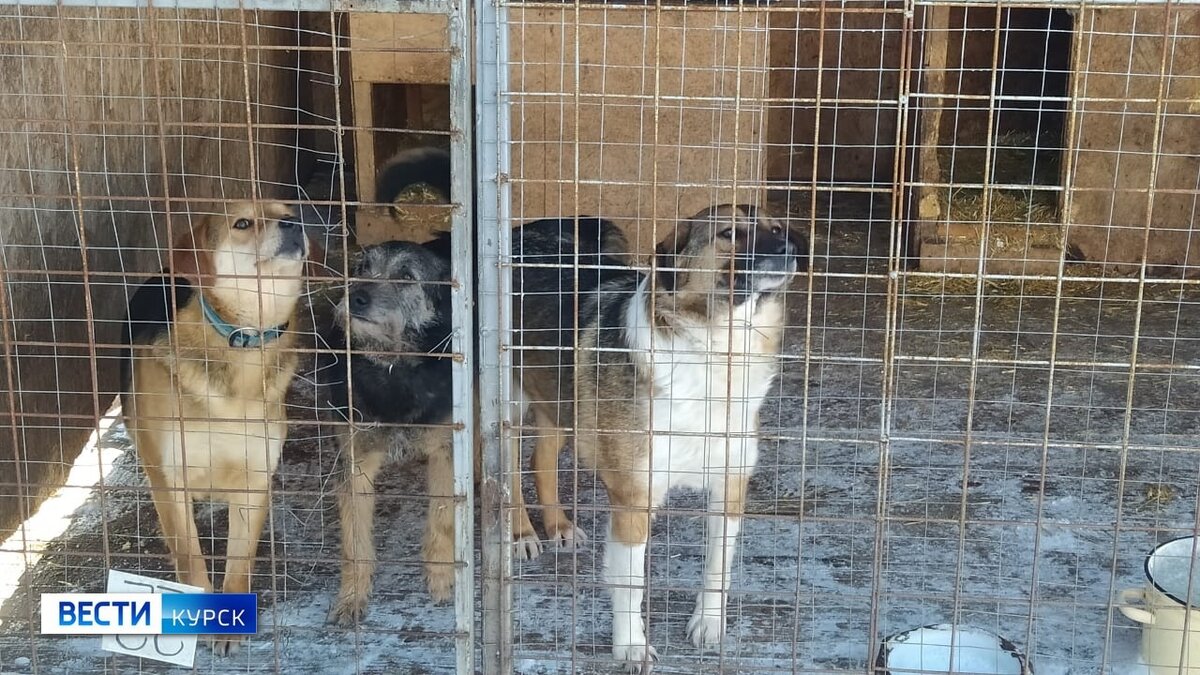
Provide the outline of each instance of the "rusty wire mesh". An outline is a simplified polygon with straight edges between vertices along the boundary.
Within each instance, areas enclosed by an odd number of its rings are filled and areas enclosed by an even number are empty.
[[[1191,123],[1195,11],[1188,7],[1037,3],[987,5],[929,2],[673,4],[618,8],[513,2],[501,5],[509,42],[499,105],[511,118],[511,139],[498,150],[503,228],[550,214],[598,214],[619,220],[648,271],[653,243],[669,238],[675,222],[710,204],[746,198],[774,209],[813,240],[811,271],[791,285],[780,376],[762,407],[760,449],[732,579],[728,633],[719,647],[696,649],[686,635],[704,558],[703,495],[679,493],[658,510],[648,547],[645,615],[649,640],[661,657],[655,672],[863,672],[873,667],[883,637],[927,624],[954,623],[998,633],[1027,653],[1039,672],[1137,672],[1139,627],[1112,610],[1117,590],[1144,585],[1142,561],[1156,543],[1195,532],[1194,339],[1185,319],[1195,299],[1193,241],[1197,169],[1186,127]],[[564,503],[593,543],[511,566],[512,665],[528,672],[610,672],[612,633],[602,542],[611,513],[602,480],[566,453],[561,464]],[[553,432],[544,422],[504,411],[527,446]],[[531,504],[529,457],[518,466]],[[512,335],[499,338],[502,352],[520,349]],[[523,266],[500,250],[503,270]],[[519,401],[520,377],[506,394]]]
[[[40,635],[37,597],[44,592],[103,592],[109,568],[172,580],[174,569],[144,475],[115,401],[127,297],[167,264],[173,239],[211,215],[225,216],[243,200],[286,202],[322,253],[288,327],[299,369],[286,398],[289,437],[267,496],[271,504],[250,586],[260,596],[260,631],[239,654],[216,659],[201,645],[195,667],[206,672],[318,672],[331,666],[399,673],[422,667],[452,673],[471,640],[456,620],[456,605],[433,606],[422,581],[420,524],[430,498],[421,468],[413,464],[391,467],[379,478],[377,509],[378,566],[368,619],[350,628],[326,625],[326,613],[337,589],[341,550],[335,494],[339,448],[333,439],[348,422],[322,418],[315,354],[323,350],[334,307],[356,281],[352,266],[370,218],[386,219],[389,210],[356,180],[355,137],[375,138],[382,161],[401,148],[428,142],[448,146],[453,114],[447,95],[423,111],[402,82],[383,80],[372,110],[354,105],[350,84],[363,68],[415,60],[438,66],[422,80],[428,90],[449,89],[451,52],[445,21],[453,6],[405,31],[364,33],[326,2],[324,11],[273,11],[215,5],[190,9],[94,6],[9,6],[3,9],[5,64],[4,234],[6,410],[3,486],[5,586],[0,670],[22,672],[169,671],[169,665],[101,652],[98,638],[58,639]],[[228,521],[225,507],[200,503],[195,518],[212,579],[220,590]],[[471,425],[447,411],[447,430]],[[411,514],[415,530],[397,525]],[[346,354],[330,367],[346,369]]]
[[[809,269],[789,286],[780,373],[761,408],[760,451],[733,570],[726,636],[718,649],[695,649],[684,636],[704,557],[703,498],[680,492],[659,509],[648,548],[647,634],[662,658],[656,672],[868,672],[884,636],[927,624],[953,622],[1002,634],[1026,654],[1039,673],[1139,672],[1139,626],[1112,610],[1118,590],[1144,585],[1143,558],[1159,542],[1196,533],[1198,419],[1195,255],[1200,10],[1187,3],[1054,2],[985,3],[849,0],[837,3],[477,4],[473,27],[460,5],[339,5],[148,7],[19,4],[0,7],[0,114],[6,120],[0,154],[4,395],[0,397],[0,670],[7,672],[167,672],[169,667],[103,653],[95,639],[39,636],[36,598],[41,592],[102,591],[107,569],[174,577],[150,494],[116,407],[120,325],[129,293],[164,265],[173,231],[243,198],[285,200],[325,246],[328,277],[308,279],[295,350],[303,364],[286,401],[290,425],[253,574],[263,628],[238,655],[217,661],[201,646],[196,669],[208,672],[611,672],[611,604],[600,570],[610,507],[601,481],[565,451],[560,459],[561,500],[590,541],[526,561],[511,559],[509,474],[520,474],[535,527],[542,527],[527,451],[552,428],[516,416],[509,274],[520,267],[507,236],[491,235],[536,218],[591,214],[613,219],[628,235],[639,270],[678,220],[710,204],[741,199],[772,209],[813,243]],[[461,447],[484,447],[479,537],[455,567],[483,582],[448,606],[431,605],[422,577],[420,532],[429,498],[420,466],[390,467],[378,485],[375,538],[380,562],[368,619],[351,629],[327,626],[324,616],[338,589],[339,551],[331,430],[318,427],[312,359],[323,347],[316,330],[351,283],[354,252],[369,238],[422,238],[454,221],[460,273],[478,252],[477,278],[456,278],[456,329],[478,337],[478,349],[454,349],[459,395],[479,377],[479,427],[462,396],[452,424]],[[457,216],[375,204],[370,189],[377,166],[398,149],[432,143],[465,152],[474,134],[477,170],[456,164]],[[221,567],[226,511],[205,505],[195,515],[211,571]],[[474,467],[458,463],[458,504],[466,504]],[[472,76],[480,127],[466,120]],[[513,437],[526,443],[516,464],[503,451]],[[450,63],[473,66],[451,88]],[[474,195],[476,237],[464,237],[472,199]]]

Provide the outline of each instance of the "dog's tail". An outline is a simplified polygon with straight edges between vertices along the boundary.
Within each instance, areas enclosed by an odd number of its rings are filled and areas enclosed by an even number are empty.
[[[426,184],[439,193],[438,197],[445,202],[449,202],[451,189],[451,165],[449,152],[441,148],[423,147],[403,151],[394,156],[378,174],[375,201],[385,204],[393,203],[407,189],[419,184]]]

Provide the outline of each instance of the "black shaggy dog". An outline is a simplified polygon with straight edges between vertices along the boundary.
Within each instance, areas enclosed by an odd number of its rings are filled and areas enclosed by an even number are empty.
[[[373,535],[376,476],[384,466],[422,456],[428,459],[428,492],[432,496],[423,545],[426,582],[435,601],[449,599],[453,582],[453,470],[449,427],[441,426],[451,422],[452,397],[449,352],[451,336],[448,262],[437,247],[405,242],[389,242],[364,249],[352,272],[355,279],[336,309],[334,323],[325,330],[331,352],[320,354],[317,373],[324,418],[339,423],[335,436],[339,447],[338,498],[342,535],[342,575],[339,596],[330,611],[330,620],[348,626],[360,620],[365,613],[375,562]]]
[[[354,280],[337,306],[333,322],[321,331],[330,350],[318,356],[317,381],[323,419],[337,424],[339,504],[342,538],[342,574],[339,594],[329,612],[329,621],[351,626],[365,616],[375,564],[373,533],[376,476],[384,467],[420,457],[426,458],[430,503],[422,550],[427,588],[436,602],[451,596],[454,574],[453,470],[451,440],[452,400],[450,277],[450,235],[443,232],[427,244],[394,241],[364,248],[351,273]],[[517,260],[534,266],[517,268],[513,288],[557,290],[567,283],[562,271],[540,266],[582,264],[580,287],[588,287],[588,266],[620,264],[601,251],[624,251],[619,228],[600,218],[538,220],[514,231],[514,247]],[[448,156],[434,149],[421,149],[400,154],[381,171],[379,201],[391,200],[412,184],[425,183],[444,193],[448,188]],[[574,529],[558,505],[556,476],[559,445],[535,453],[534,470],[542,504],[546,504],[548,537],[571,544]],[[512,490],[519,509],[513,531],[520,556],[531,557],[540,552],[540,543],[521,501],[519,482]]]

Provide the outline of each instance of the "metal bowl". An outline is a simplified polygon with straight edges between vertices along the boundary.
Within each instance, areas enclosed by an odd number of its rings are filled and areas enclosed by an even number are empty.
[[[1033,675],[1033,670],[1024,654],[1009,640],[985,630],[969,627],[956,627],[950,624],[934,624],[897,633],[883,640],[875,664],[876,675],[915,675],[921,673],[990,675]]]

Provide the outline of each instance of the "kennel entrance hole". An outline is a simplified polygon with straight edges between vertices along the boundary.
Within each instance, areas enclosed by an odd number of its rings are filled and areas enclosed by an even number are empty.
[[[981,246],[986,257],[985,270],[990,273],[1055,274],[1063,245],[1060,210],[1063,183],[1062,163],[1074,19],[1065,9],[1009,8],[1001,10],[999,36],[995,30],[995,8],[932,9],[923,42],[927,71],[922,73],[921,92],[946,94],[940,109],[934,98],[923,104],[920,161],[918,170],[920,206],[916,210],[915,256],[922,271],[973,273],[978,269]],[[985,213],[985,182],[989,187]]]

